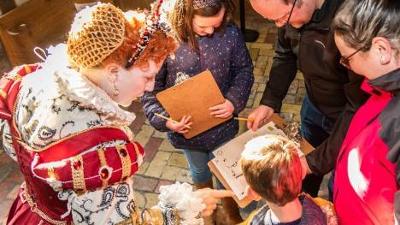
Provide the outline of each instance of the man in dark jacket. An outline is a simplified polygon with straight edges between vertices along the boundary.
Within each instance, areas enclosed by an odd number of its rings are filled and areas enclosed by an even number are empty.
[[[270,73],[270,77],[259,106],[248,116],[254,120],[247,123],[249,129],[255,130],[270,119],[272,114],[279,112],[284,98],[291,83],[294,79],[298,69],[303,73],[305,82],[306,92],[301,111],[301,132],[304,138],[317,149],[305,157],[313,174],[307,176],[303,183],[303,190],[313,196],[317,196],[323,176],[334,168],[334,163],[350,121],[355,111],[365,101],[366,96],[360,89],[362,78],[349,72],[339,63],[340,55],[334,43],[333,35],[330,31],[330,25],[337,10],[344,0],[249,0],[254,9],[265,18],[273,21],[279,28],[275,55]]]

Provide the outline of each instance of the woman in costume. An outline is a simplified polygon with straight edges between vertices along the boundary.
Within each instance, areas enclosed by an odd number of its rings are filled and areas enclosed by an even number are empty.
[[[0,111],[3,148],[18,162],[25,181],[18,196],[11,208],[7,222],[11,225],[50,224],[166,224],[202,224],[199,214],[202,210],[205,214],[216,206],[216,198],[228,194],[206,190],[193,192],[189,184],[175,184],[170,187],[161,188],[160,202],[157,207],[142,212],[138,211],[134,201],[132,177],[138,169],[143,159],[144,149],[134,140],[128,126],[135,120],[135,115],[120,108],[119,105],[128,105],[145,91],[152,91],[154,84],[154,78],[164,60],[176,47],[175,40],[163,29],[167,27],[160,20],[159,11],[162,0],[153,5],[153,11],[147,15],[135,11],[126,15],[119,9],[110,4],[99,4],[84,9],[76,15],[66,44],[61,44],[49,49],[49,55],[43,63],[18,67],[1,80],[1,92]]]

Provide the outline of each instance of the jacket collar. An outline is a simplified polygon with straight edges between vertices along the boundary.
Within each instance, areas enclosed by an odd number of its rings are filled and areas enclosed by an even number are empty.
[[[321,7],[321,8],[315,10],[313,14],[310,22],[314,23],[318,23],[322,21],[327,18],[331,18],[335,15],[338,8],[341,4],[342,4],[343,0],[325,0]],[[327,24],[330,25],[330,24],[331,23]]]
[[[362,88],[366,91],[370,93],[374,93],[371,89],[375,90],[375,91],[396,93],[400,91],[400,68],[399,68],[382,76],[372,80],[368,80],[367,82],[369,87],[371,88],[364,87]]]
[[[323,4],[320,9],[316,9],[313,14],[309,22],[301,27],[299,28],[295,28],[290,25],[289,26],[285,26],[286,32],[288,36],[289,37],[293,39],[298,38],[299,32],[301,32],[305,30],[318,30],[329,31],[333,18],[341,4],[342,4],[343,0],[325,0]]]

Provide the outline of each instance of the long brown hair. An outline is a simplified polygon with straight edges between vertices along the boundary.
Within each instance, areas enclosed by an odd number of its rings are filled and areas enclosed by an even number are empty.
[[[172,28],[176,33],[177,37],[180,41],[188,43],[193,49],[198,50],[198,45],[197,41],[195,37],[195,33],[193,30],[193,19],[195,15],[206,17],[211,17],[217,15],[224,6],[225,10],[225,13],[221,27],[222,29],[228,22],[232,21],[232,17],[235,9],[234,3],[230,0],[216,0],[217,4],[214,6],[208,6],[203,8],[197,9],[193,9],[193,0],[177,0],[177,5],[174,11],[170,14],[171,20]]]

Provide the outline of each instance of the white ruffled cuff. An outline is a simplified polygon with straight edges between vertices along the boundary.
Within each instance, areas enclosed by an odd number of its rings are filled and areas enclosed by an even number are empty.
[[[174,184],[160,187],[160,191],[158,207],[163,208],[170,208],[177,210],[180,218],[180,224],[185,225],[202,225],[205,223],[201,217],[201,212],[206,206],[193,190],[192,186],[187,183],[183,183],[177,182]]]

